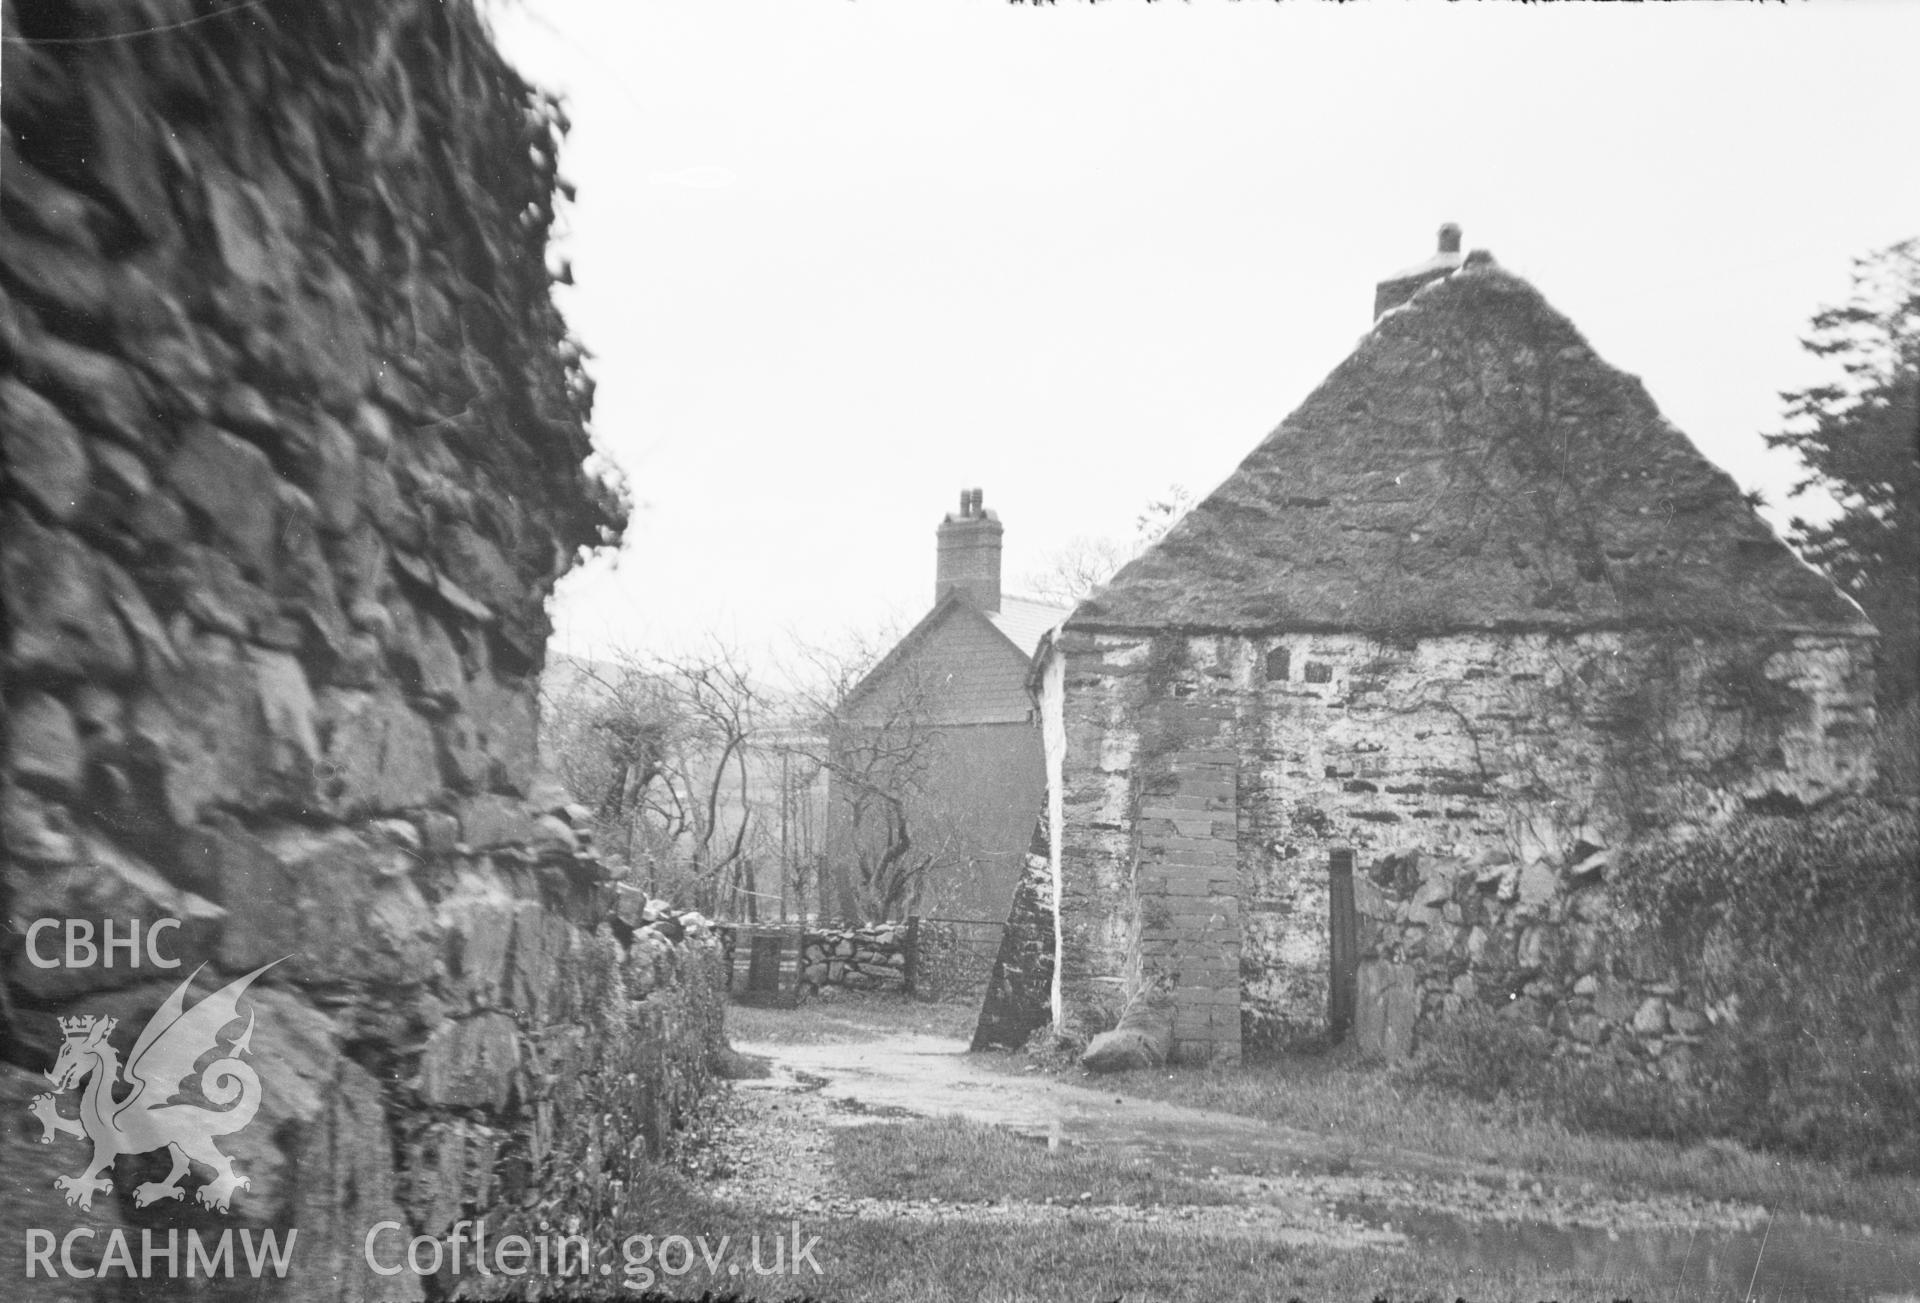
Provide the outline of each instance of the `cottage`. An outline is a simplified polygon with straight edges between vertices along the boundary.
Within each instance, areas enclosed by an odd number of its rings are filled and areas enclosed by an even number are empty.
[[[836,904],[844,917],[897,916],[909,910],[969,919],[1003,918],[1042,792],[1041,748],[1033,701],[1024,683],[1040,637],[1067,614],[1067,609],[1001,592],[1002,524],[976,488],[961,491],[958,512],[946,515],[937,528],[935,605],[848,694],[835,744],[829,799],[829,856]]]
[[[1245,1042],[1326,1043],[1360,1019],[1354,898],[1373,889],[1366,869],[1439,857],[1532,904],[1565,890],[1631,834],[1746,804],[1808,803],[1866,780],[1873,630],[1857,607],[1775,538],[1734,483],[1664,419],[1639,381],[1606,364],[1536,289],[1482,252],[1461,256],[1457,228],[1444,229],[1437,256],[1379,285],[1374,326],[1349,358],[1168,535],[1080,605],[1040,649],[1034,669],[1048,768],[1045,854],[1034,859],[1052,931],[1051,1016],[1100,1026],[1147,993],[1172,1001],[1175,1054],[1189,1060],[1237,1060]],[[1431,901],[1432,945],[1466,956],[1473,939],[1443,884]]]

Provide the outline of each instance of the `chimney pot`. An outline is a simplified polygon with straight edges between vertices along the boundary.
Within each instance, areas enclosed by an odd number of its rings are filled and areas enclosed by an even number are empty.
[[[1459,224],[1450,222],[1439,227],[1438,251],[1442,253],[1458,253],[1461,247],[1462,229]]]

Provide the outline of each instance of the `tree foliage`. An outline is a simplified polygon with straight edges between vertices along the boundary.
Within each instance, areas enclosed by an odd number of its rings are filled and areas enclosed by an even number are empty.
[[[1920,238],[1905,240],[1857,259],[1848,302],[1816,313],[1804,345],[1808,351],[1837,365],[1840,374],[1827,382],[1784,393],[1787,429],[1766,437],[1769,446],[1791,448],[1808,472],[1793,490],[1796,496],[1822,488],[1840,505],[1840,515],[1821,524],[1795,518],[1789,536],[1797,548],[1859,602],[1882,633],[1881,702],[1895,708],[1920,692]]]
[[[1920,1171],[1920,1146],[1912,1122],[1920,1113],[1920,974],[1912,959],[1920,950],[1920,806],[1910,800],[1879,801],[1853,797],[1801,816],[1745,814],[1705,834],[1639,845],[1619,865],[1617,904],[1654,929],[1707,1007],[1726,1011],[1704,1061],[1711,1129],[1754,1143],[1905,1172]]]

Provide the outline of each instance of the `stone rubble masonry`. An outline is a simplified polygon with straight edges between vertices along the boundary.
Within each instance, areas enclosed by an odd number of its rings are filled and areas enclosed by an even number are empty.
[[[1329,854],[1351,848],[1362,866],[1408,852],[1462,864],[1504,854],[1516,865],[1514,909],[1553,912],[1567,872],[1592,848],[1618,845],[1650,821],[1705,822],[1752,801],[1816,801],[1867,782],[1870,757],[1858,742],[1872,723],[1871,644],[1864,638],[1774,631],[1677,637],[1655,631],[1461,632],[1395,641],[1361,633],[1225,634],[1078,630],[1069,625],[1052,653],[1065,658],[1061,977],[1068,1021],[1108,1027],[1147,978],[1171,976],[1182,1053],[1221,1056],[1239,1054],[1240,1036],[1281,1045],[1324,1042],[1329,1030]],[[1626,941],[1593,921],[1473,926],[1463,897],[1378,938],[1361,978],[1362,1008],[1410,1047],[1417,1024],[1468,996],[1452,984],[1470,968],[1496,987],[1509,975],[1547,972],[1579,952],[1576,976],[1628,961]],[[1565,1011],[1568,1036],[1588,1036],[1587,1014],[1621,1025],[1657,1022],[1644,981],[1624,1015],[1527,992],[1520,983],[1522,1010],[1546,1026]],[[1576,909],[1606,917],[1604,897],[1582,887]]]
[[[994,1047],[1019,1049],[1051,1019],[1051,996],[1055,964],[1054,882],[1049,857],[1049,823],[1043,807],[1028,846],[1023,873],[1015,887],[1009,916],[987,984],[970,1049],[977,1051]]]
[[[1355,876],[1360,966],[1356,1034],[1362,1051],[1392,1060],[1409,1056],[1437,1022],[1481,1008],[1543,1030],[1553,1051],[1577,1059],[1602,1059],[1686,1086],[1701,1042],[1730,1013],[1685,988],[1648,931],[1628,926],[1612,907],[1607,879],[1613,852],[1590,845],[1575,863],[1562,865],[1544,857],[1522,864],[1503,851],[1485,851],[1467,860],[1412,851],[1380,858]]]
[[[813,927],[771,924],[718,925],[727,970],[737,991],[746,989],[750,947],[741,944],[741,935],[780,935],[789,962],[797,941],[799,958],[798,970],[793,980],[803,996],[831,986],[857,990],[905,990],[908,979],[909,924],[905,922],[888,922],[850,927]]]
[[[228,1139],[246,1177],[229,1218],[175,1205],[132,1207],[133,1160],[122,1161],[90,1224],[299,1227],[302,1259],[276,1297],[419,1298],[418,1280],[367,1276],[359,1240],[378,1219],[441,1236],[459,1216],[489,1215],[494,1233],[614,1208],[706,1084],[725,996],[717,944],[704,921],[617,890],[574,808],[537,778],[535,689],[553,584],[583,549],[617,539],[620,491],[585,472],[590,388],[548,293],[558,111],[504,67],[469,2],[308,3],[182,27],[158,0],[108,7],[8,6],[0,147],[0,581],[4,582],[5,769],[0,778],[5,1046],[0,1275],[19,1279],[22,1228],[75,1220],[50,1181],[85,1164],[77,1141],[41,1146],[24,1109],[59,1043],[57,1016],[111,1014],[131,1033],[195,967],[194,999],[254,966],[280,961],[251,991],[264,1117]],[[183,967],[35,967],[19,939],[38,918],[181,923],[161,944]],[[74,1298],[119,1288],[116,1281],[63,1283]]]
[[[791,964],[797,946],[798,970],[781,981],[798,989],[786,993],[804,998],[828,987],[909,993],[923,999],[940,999],[958,995],[977,998],[985,988],[988,961],[978,940],[953,921],[920,919],[841,927],[765,924],[717,925],[727,967],[735,992],[747,990],[750,946],[742,944],[741,935],[780,935],[784,962]]]
[[[908,924],[888,922],[849,928],[830,928],[804,931],[801,940],[801,965],[798,980],[802,992],[813,992],[829,985],[858,990],[904,990],[908,974]]]

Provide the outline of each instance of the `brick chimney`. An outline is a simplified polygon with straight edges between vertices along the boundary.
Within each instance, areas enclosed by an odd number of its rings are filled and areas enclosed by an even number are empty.
[[[1450,274],[1462,265],[1461,242],[1462,233],[1459,224],[1447,223],[1439,228],[1437,253],[1427,260],[1396,273],[1377,284],[1374,305],[1374,316],[1376,320],[1387,311],[1404,303],[1426,284]]]
[[[961,490],[959,512],[946,515],[937,530],[936,604],[957,589],[979,610],[990,615],[999,611],[1001,602],[1001,564],[1003,528],[996,514],[982,508],[983,490],[976,488]]]

